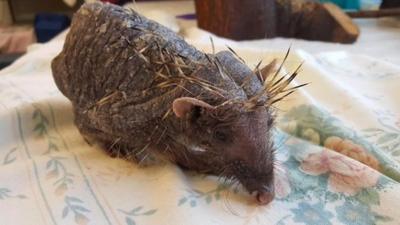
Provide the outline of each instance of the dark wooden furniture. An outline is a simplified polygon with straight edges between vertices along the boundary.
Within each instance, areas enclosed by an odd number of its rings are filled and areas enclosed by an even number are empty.
[[[8,2],[13,20],[14,23],[32,23],[37,13],[49,12],[56,13],[60,13],[70,15],[77,10],[84,0],[78,0],[76,5],[72,8],[68,7],[62,0],[8,0]]]
[[[212,32],[218,35],[236,40],[243,40],[278,37],[276,36],[315,40],[344,43],[350,43],[355,42],[359,34],[359,29],[345,13],[338,7],[332,4],[324,4],[295,0],[253,0],[249,1],[237,0],[196,0],[195,3],[199,27]]]
[[[396,7],[400,8],[400,0],[383,0],[382,5],[381,3],[381,8],[396,8]]]

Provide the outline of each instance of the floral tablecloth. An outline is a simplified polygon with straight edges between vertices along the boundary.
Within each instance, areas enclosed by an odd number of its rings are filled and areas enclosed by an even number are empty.
[[[89,224],[144,225],[148,224],[179,225],[229,224],[236,225],[252,224],[256,225],[315,224],[321,225],[336,224],[400,224],[400,104],[400,67],[372,57],[337,51],[312,55],[300,49],[293,49],[285,67],[286,71],[292,71],[303,61],[302,74],[295,80],[298,84],[311,82],[309,85],[278,105],[279,117],[274,137],[277,148],[278,166],[276,170],[276,200],[266,206],[259,206],[239,187],[222,183],[215,177],[196,174],[182,170],[174,165],[167,164],[143,168],[126,161],[109,157],[100,149],[85,142],[74,125],[71,105],[56,88],[51,75],[50,60],[61,50],[64,35],[46,44],[31,46],[29,53],[12,65],[0,72],[0,225],[34,225]],[[242,44],[229,43],[244,58],[249,66],[254,66],[261,59],[283,58],[284,52],[268,52],[267,47],[249,48]],[[206,38],[187,40],[206,52],[212,50]],[[214,38],[216,50],[225,49],[225,40]],[[206,35],[200,31],[197,35]]]

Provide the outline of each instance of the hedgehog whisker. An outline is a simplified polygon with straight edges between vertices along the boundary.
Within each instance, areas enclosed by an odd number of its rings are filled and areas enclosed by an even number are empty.
[[[121,137],[118,137],[120,138],[115,139],[111,145],[110,144],[109,150],[112,150],[115,145],[121,140]]]
[[[151,153],[146,153],[145,156],[141,157],[140,161],[137,163],[140,165],[142,165],[143,161],[144,163],[145,161],[150,154]]]
[[[135,153],[134,151],[130,151],[129,153],[128,151],[128,155],[127,153],[124,158],[129,161],[136,161],[131,159],[135,158],[134,157]]]
[[[274,171],[278,173],[279,175],[279,172],[286,174],[286,170],[281,166],[284,164],[276,165],[274,163]]]
[[[236,185],[234,184],[238,185],[239,184],[235,182],[235,181],[231,179],[229,185],[228,183],[228,187],[231,187],[224,193],[227,193],[223,196],[225,196],[224,200],[224,204],[229,212],[233,214],[231,215],[239,216],[239,215],[233,208],[230,202],[230,200],[229,195],[232,194],[233,189],[232,186]]]

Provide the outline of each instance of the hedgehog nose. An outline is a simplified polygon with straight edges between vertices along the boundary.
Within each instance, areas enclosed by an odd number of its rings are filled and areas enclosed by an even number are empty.
[[[256,197],[258,204],[262,205],[266,205],[270,203],[274,198],[274,194],[273,192],[263,191],[259,191],[256,196]]]

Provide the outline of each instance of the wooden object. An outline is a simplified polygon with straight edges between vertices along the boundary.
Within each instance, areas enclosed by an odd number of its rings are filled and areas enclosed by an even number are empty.
[[[240,0],[196,0],[195,2],[197,18],[199,27],[210,31],[220,36],[228,37],[237,40],[262,38],[267,37],[273,37],[275,36],[274,32],[267,32],[268,29],[270,31],[275,30],[275,21],[273,20],[275,11],[274,8],[275,4],[271,1],[259,0],[246,1]]]
[[[376,18],[383,17],[400,16],[400,7],[398,8],[392,8],[376,10],[369,10],[361,11],[349,12],[347,13],[350,17],[355,18]]]
[[[10,9],[13,19],[13,23],[29,23],[29,24],[33,22],[36,14],[39,13],[47,12],[60,13],[64,14],[71,15],[75,12],[84,1],[85,0],[77,0],[77,4],[72,8],[68,7],[62,0],[33,0],[35,1],[29,0],[7,0],[10,7]]]
[[[383,0],[381,6],[382,9],[391,8],[395,8],[400,7],[400,1],[398,0]]]
[[[350,43],[355,42],[359,34],[359,29],[352,21],[350,17],[343,12],[340,8],[332,4],[321,4],[313,2],[308,2],[300,0],[253,0],[249,1],[237,0],[196,0],[196,9],[199,27],[221,36],[237,40],[244,40],[266,38],[272,38],[277,36],[313,40],[344,43]]]

